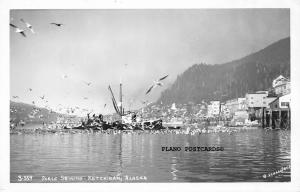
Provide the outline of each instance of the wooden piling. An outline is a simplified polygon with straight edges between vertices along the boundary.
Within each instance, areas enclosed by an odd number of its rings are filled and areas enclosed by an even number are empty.
[[[262,128],[265,128],[265,109],[263,106],[262,111]]]
[[[270,122],[269,123],[271,129],[273,125],[272,119],[273,120],[272,110],[270,110]]]
[[[279,128],[282,128],[282,123],[283,125],[281,115],[281,110],[279,110],[279,118],[278,116],[279,124]]]

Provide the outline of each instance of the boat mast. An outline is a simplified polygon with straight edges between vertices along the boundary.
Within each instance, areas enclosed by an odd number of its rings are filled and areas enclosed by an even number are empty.
[[[108,88],[111,94],[111,100],[112,98],[113,105],[117,114],[121,115],[121,112],[120,112],[116,101],[114,95],[110,86]]]
[[[119,92],[120,96],[119,94],[120,100],[120,114],[122,117],[123,113],[122,100],[122,83],[120,80],[120,94]]]

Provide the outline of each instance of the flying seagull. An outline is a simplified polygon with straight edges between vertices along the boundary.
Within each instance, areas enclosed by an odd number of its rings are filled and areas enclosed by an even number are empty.
[[[23,37],[26,37],[25,32],[24,30],[17,27],[16,25],[10,24],[10,26],[16,29],[15,31],[16,33],[20,33]]]
[[[147,90],[146,95],[154,88],[158,86],[163,86],[163,83],[161,81],[168,77],[168,75],[165,76],[153,82],[153,85]]]
[[[25,21],[21,18],[20,21],[21,21],[25,24],[28,29],[30,29],[30,31],[34,34],[35,33],[33,29],[32,25]]]
[[[68,78],[69,77],[65,74],[63,74],[62,77],[64,79]]]
[[[59,23],[51,23],[49,24],[55,25],[59,27],[60,27],[65,24]]]
[[[91,82],[83,82],[88,86],[92,85],[91,84]]]
[[[19,98],[19,96],[13,96],[13,98]]]
[[[45,97],[44,95],[39,97],[42,99],[46,98]]]
[[[152,102],[150,102],[147,100],[143,101],[141,101],[142,104],[146,106],[150,105]]]

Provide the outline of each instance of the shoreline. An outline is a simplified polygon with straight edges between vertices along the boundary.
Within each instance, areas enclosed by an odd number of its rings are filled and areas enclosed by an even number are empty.
[[[246,126],[242,127],[238,127],[214,126],[204,127],[200,128],[186,125],[184,128],[176,129],[171,129],[167,128],[158,130],[153,129],[139,130],[126,129],[126,130],[109,129],[105,130],[99,129],[76,129],[68,128],[66,129],[62,127],[55,126],[41,126],[34,127],[19,127],[10,130],[10,135],[19,134],[74,134],[78,133],[80,134],[84,133],[89,134],[122,134],[120,133],[129,134],[143,134],[141,133],[150,134],[175,134],[192,135],[207,134],[226,133],[231,134],[243,131],[251,130],[256,129],[260,129],[260,127],[248,127]],[[267,130],[269,129],[264,129]]]

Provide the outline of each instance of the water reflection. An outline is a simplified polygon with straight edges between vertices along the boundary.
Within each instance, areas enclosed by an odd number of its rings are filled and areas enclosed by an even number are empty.
[[[164,135],[156,134],[69,134],[56,135],[54,134],[42,135],[11,135],[11,182],[17,182],[18,175],[24,175],[29,174],[34,176],[34,182],[41,182],[40,176],[58,176],[62,175],[69,176],[147,176],[147,182],[217,182],[240,181],[290,181],[290,169],[273,177],[266,178],[262,178],[262,175],[279,170],[283,167],[290,165],[290,131],[267,131],[259,129],[238,132],[233,134],[219,133],[195,135],[168,134]],[[220,146],[224,147],[224,151],[207,152],[187,152],[183,150],[187,146]],[[170,152],[165,152],[160,149],[164,146],[177,146],[182,148],[182,151]]]
[[[172,157],[171,165],[171,169],[172,179],[174,181],[178,180],[177,179],[176,171],[177,172],[179,171],[176,169],[177,157]]]

